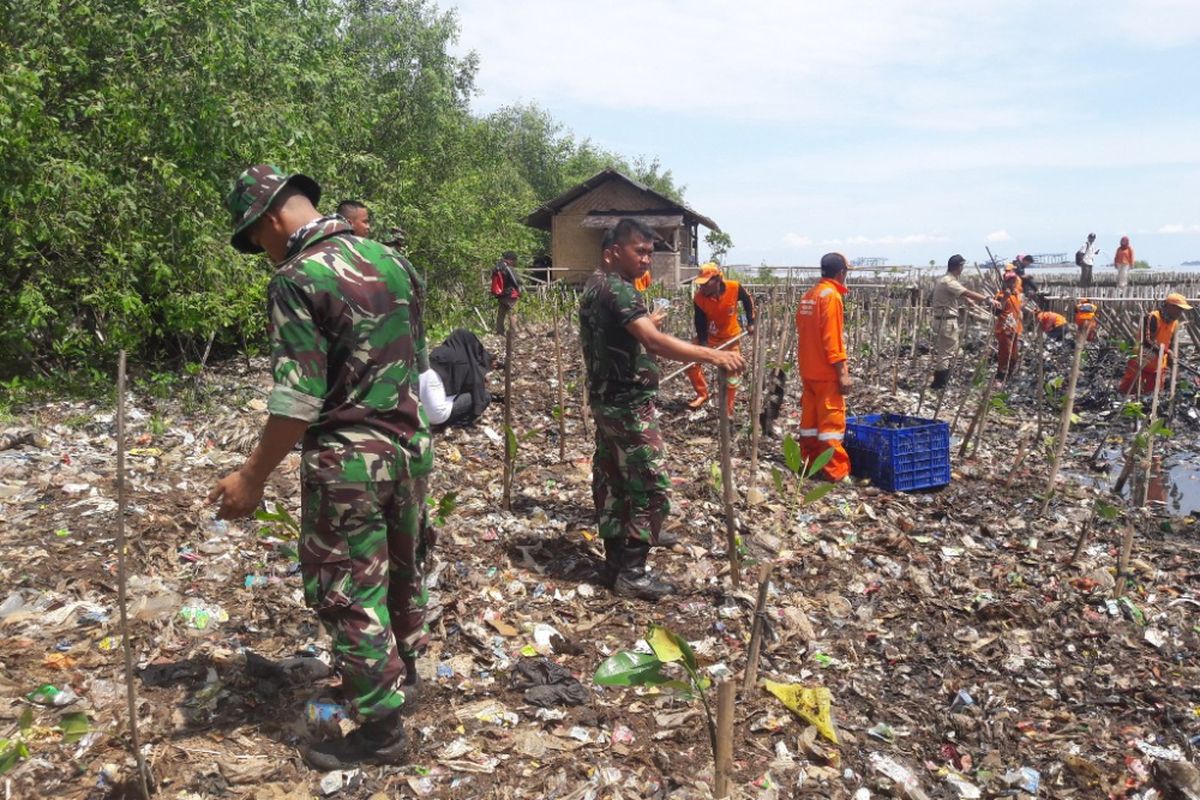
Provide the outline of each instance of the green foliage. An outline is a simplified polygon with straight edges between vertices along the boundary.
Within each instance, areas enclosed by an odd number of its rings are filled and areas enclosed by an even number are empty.
[[[446,521],[458,507],[458,493],[453,490],[442,495],[440,499],[435,501],[431,495],[426,498],[426,503],[433,511],[433,521],[435,525],[440,526],[445,525]]]
[[[487,300],[481,274],[504,248],[530,255],[545,248],[545,235],[521,224],[523,216],[568,186],[611,164],[673,198],[683,192],[657,160],[625,160],[569,133],[537,106],[511,107],[480,119],[468,110],[478,64],[475,54],[456,55],[457,19],[428,0],[265,0],[249,4],[225,0],[147,0],[137,3],[51,2],[8,5],[0,35],[0,217],[0,376],[58,373],[62,367],[98,369],[125,347],[136,361],[177,368],[198,362],[211,335],[214,358],[261,342],[265,332],[264,291],[273,270],[264,257],[240,257],[228,244],[229,222],[220,202],[237,172],[263,160],[313,175],[324,187],[323,211],[350,196],[370,206],[377,232],[399,224],[408,231],[407,254],[428,281],[431,335],[475,319],[471,307]]]
[[[282,504],[275,504],[275,511],[268,511],[264,508],[257,509],[254,515],[255,519],[266,524],[259,528],[258,535],[265,537],[272,537],[283,540],[295,540],[299,538],[300,528],[298,523]]]
[[[726,255],[734,247],[732,237],[728,233],[721,231],[709,231],[705,237],[705,242],[710,249],[710,260],[714,261],[718,263],[723,263]]]

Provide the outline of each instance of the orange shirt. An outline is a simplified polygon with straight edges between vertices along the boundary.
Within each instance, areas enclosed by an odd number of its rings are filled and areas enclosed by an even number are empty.
[[[704,314],[708,323],[708,343],[714,346],[735,337],[742,332],[738,316],[738,300],[740,285],[738,281],[724,279],[724,291],[714,297],[710,297],[697,290],[694,296],[694,303]]]
[[[844,312],[843,297],[849,289],[833,278],[823,278],[804,295],[796,312],[797,354],[801,379],[813,381],[837,381],[839,372],[833,366],[847,359],[843,332]]]
[[[1066,325],[1067,323],[1065,316],[1051,311],[1045,311],[1037,314],[1037,319],[1044,333],[1048,333],[1055,329]]]
[[[1021,311],[1022,303],[1019,295],[1015,293],[997,293],[996,298],[1000,301],[1001,305],[995,324],[994,332],[998,335],[1019,335],[1023,332],[1022,315]]]
[[[1149,313],[1143,323],[1143,350],[1149,349],[1151,352],[1143,352],[1143,363],[1147,365],[1153,365],[1157,357],[1159,346],[1163,347],[1164,358],[1161,366],[1165,366],[1167,356],[1170,352],[1173,338],[1179,321],[1168,322],[1164,319],[1160,310],[1156,310]]]
[[[1089,301],[1081,299],[1076,305],[1075,310],[1075,324],[1079,325],[1086,321],[1094,319],[1097,313],[1097,309],[1096,305]]]
[[[1131,246],[1119,246],[1116,251],[1114,257],[1114,265],[1119,266],[1128,266],[1132,267],[1135,262],[1134,252]]]

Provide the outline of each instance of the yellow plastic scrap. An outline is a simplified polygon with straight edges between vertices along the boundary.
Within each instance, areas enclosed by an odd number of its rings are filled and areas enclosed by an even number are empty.
[[[786,707],[817,728],[818,733],[835,745],[839,743],[831,718],[831,692],[825,687],[807,687],[796,684],[786,684],[765,680],[764,684],[766,689],[780,700]]]

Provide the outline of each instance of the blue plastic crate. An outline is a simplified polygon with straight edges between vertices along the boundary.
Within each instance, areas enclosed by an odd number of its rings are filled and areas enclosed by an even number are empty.
[[[844,445],[850,457],[852,474],[857,477],[869,478],[874,484],[888,491],[912,491],[944,486],[950,482],[949,423],[902,415],[886,413],[860,416],[847,420]]]

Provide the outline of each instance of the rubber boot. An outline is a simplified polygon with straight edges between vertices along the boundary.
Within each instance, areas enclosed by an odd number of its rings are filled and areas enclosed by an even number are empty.
[[[601,575],[601,581],[604,586],[611,589],[620,570],[620,555],[623,540],[619,538],[602,540],[605,551],[605,563]]]
[[[405,667],[406,674],[400,688],[405,697],[405,701],[400,710],[400,714],[409,715],[417,708],[423,688],[416,666],[416,655],[401,657]]]
[[[933,380],[929,388],[935,391],[943,389],[946,387],[948,381],[949,371],[947,368],[942,370],[935,370],[934,373]]]
[[[646,569],[646,561],[651,547],[648,543],[626,539],[623,543],[619,558],[619,569],[613,588],[614,593],[620,596],[629,597],[655,602],[668,595],[676,593],[676,587],[669,583],[657,579]]]
[[[409,750],[409,742],[399,714],[395,713],[385,718],[365,723],[343,738],[312,743],[301,750],[304,761],[313,769],[324,771],[347,769],[363,764],[385,765],[402,763]]]

